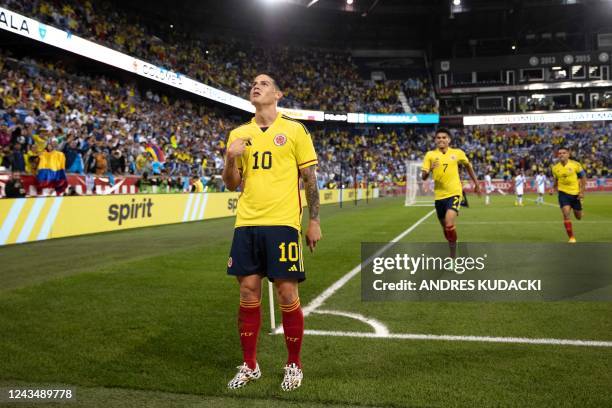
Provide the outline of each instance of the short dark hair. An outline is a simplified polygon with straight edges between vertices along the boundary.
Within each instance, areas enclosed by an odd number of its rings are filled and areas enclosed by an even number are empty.
[[[449,138],[453,137],[452,136],[449,129],[444,127],[440,127],[436,129],[435,135],[437,135],[439,133],[446,133]]]
[[[272,81],[273,86],[274,86],[277,91],[281,91],[281,89],[279,85],[274,76],[266,72],[262,72],[258,74],[257,73],[256,77],[261,75],[265,75],[269,77]]]
[[[557,150],[557,151],[564,150],[570,151],[569,147],[565,145],[560,146]]]

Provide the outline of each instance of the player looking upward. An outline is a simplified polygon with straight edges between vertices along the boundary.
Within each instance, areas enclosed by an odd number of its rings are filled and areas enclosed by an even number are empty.
[[[515,188],[516,200],[514,205],[517,206],[524,206],[523,201],[524,189],[526,181],[523,170],[521,168],[515,178]]]
[[[554,184],[551,193],[556,189],[558,190],[558,198],[564,222],[564,226],[569,239],[568,243],[575,243],[576,239],[574,235],[571,219],[571,215],[572,209],[576,219],[580,220],[582,217],[582,204],[586,183],[586,174],[579,162],[570,159],[570,150],[566,147],[562,147],[558,149],[557,154],[559,160],[552,168],[552,172],[554,179]]]
[[[536,199],[536,204],[540,205],[545,203],[544,202],[544,196],[546,188],[547,180],[547,178],[543,171],[540,171],[537,175],[535,179],[535,183],[537,191],[538,196]]]
[[[312,252],[321,237],[319,214],[319,195],[316,179],[317,158],[309,131],[299,122],[277,112],[277,103],[283,95],[274,79],[267,75],[258,75],[251,85],[250,100],[256,109],[255,116],[248,122],[232,130],[228,139],[223,181],[232,192],[242,185],[242,194],[239,199],[233,240],[228,263],[227,274],[237,276],[240,290],[240,305],[238,315],[239,336],[243,353],[243,362],[234,378],[228,384],[228,388],[241,388],[251,381],[260,378],[261,372],[256,359],[257,339],[261,323],[261,304],[262,280],[265,276],[274,284],[282,314],[282,320],[288,356],[281,388],[286,391],[300,387],[303,376],[300,358],[304,321],[298,293],[298,283],[305,279],[300,236],[302,209],[299,186],[300,176],[304,185],[309,212],[309,224],[306,233],[307,244]]]
[[[484,177],[485,185],[485,205],[489,205],[490,203],[490,195],[493,191],[494,187],[493,187],[491,175],[487,173]]]
[[[427,152],[423,160],[422,177],[423,182],[432,174],[434,185],[435,207],[438,219],[443,229],[444,235],[449,244],[451,258],[456,256],[457,233],[455,224],[463,194],[459,170],[460,165],[466,168],[470,178],[474,184],[476,193],[480,196],[480,187],[478,181],[471,165],[465,154],[462,150],[449,147],[451,139],[450,130],[440,127],[435,134],[436,149]]]

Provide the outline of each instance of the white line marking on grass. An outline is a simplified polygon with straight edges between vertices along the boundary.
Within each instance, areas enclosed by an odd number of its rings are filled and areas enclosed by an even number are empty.
[[[502,343],[527,344],[548,345],[583,346],[589,347],[612,347],[612,341],[579,340],[569,339],[539,338],[505,337],[473,336],[444,335],[424,334],[383,334],[360,332],[327,331],[321,330],[305,330],[304,333],[310,335],[338,337],[373,338],[398,339],[409,340],[427,340],[450,341],[477,342]]]
[[[361,271],[361,263],[360,263],[334,283],[318,296],[311,301],[308,305],[303,308],[303,313],[305,317],[319,307],[330,297]],[[390,247],[413,231],[418,226],[422,223],[436,211],[432,210],[404,231],[390,241],[389,243],[379,250],[364,262],[365,265],[371,263],[373,259],[381,254]]]
[[[361,263],[360,263],[334,283],[314,299],[306,306],[302,310],[304,317],[307,316],[319,307],[330,297],[361,271]],[[389,243],[379,250],[364,262],[366,265],[372,262],[373,259],[388,249],[392,244],[397,242],[410,233],[418,226],[422,223],[435,212],[435,209],[429,212],[404,231],[390,241]],[[275,334],[279,334],[283,332],[283,328],[280,324],[273,332]]]
[[[376,319],[368,318],[360,314],[349,312],[340,311],[334,310],[323,310],[319,309],[317,310],[313,310],[312,313],[319,314],[325,314],[346,317],[358,320],[371,326],[374,330],[374,334],[380,336],[386,336],[390,334],[388,328],[382,323]]]

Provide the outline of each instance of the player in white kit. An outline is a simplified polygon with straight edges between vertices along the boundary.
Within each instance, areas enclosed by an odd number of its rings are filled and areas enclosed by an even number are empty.
[[[541,170],[537,175],[535,179],[535,183],[538,195],[536,199],[536,204],[539,205],[544,204],[544,195],[546,190],[547,182],[547,178]]]
[[[494,189],[491,176],[487,173],[484,177],[485,185],[485,205],[489,205],[490,203],[490,195],[494,190]]]
[[[520,170],[518,174],[515,178],[515,189],[516,197],[515,206],[523,206],[523,200],[524,188],[526,181],[526,179],[524,175],[523,170]]]

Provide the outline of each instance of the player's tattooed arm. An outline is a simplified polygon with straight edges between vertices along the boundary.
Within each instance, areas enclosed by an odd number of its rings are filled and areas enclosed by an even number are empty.
[[[309,215],[311,220],[319,221],[319,211],[320,205],[316,174],[316,166],[310,166],[305,168],[300,171],[304,186],[305,190],[307,203],[309,208]]]
[[[319,198],[319,194],[317,185],[316,172],[315,166],[310,166],[299,171],[300,172],[304,185],[309,211],[310,218],[305,238],[310,251],[313,252],[318,242],[322,237],[320,225],[319,214],[320,203]]]
[[[225,165],[222,174],[222,178],[226,186],[230,191],[234,191],[240,186],[242,179],[240,170],[237,166],[236,160],[232,157],[226,156]]]

